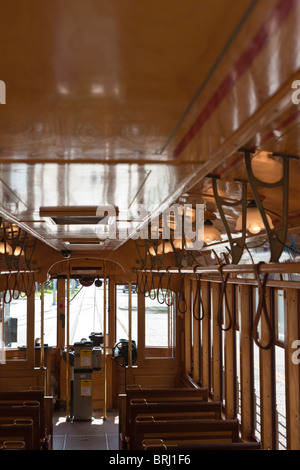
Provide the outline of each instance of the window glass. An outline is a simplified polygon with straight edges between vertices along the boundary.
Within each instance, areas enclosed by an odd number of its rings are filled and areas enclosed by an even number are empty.
[[[44,344],[50,346],[56,346],[57,336],[57,279],[54,279],[44,284]],[[36,345],[39,345],[41,342],[41,283],[37,283],[36,291],[35,296],[35,334],[34,334]]]
[[[276,303],[277,307],[276,309],[277,323],[277,333],[276,335],[278,340],[284,342],[285,331],[284,330],[284,291],[282,290],[277,290],[276,293],[276,297],[275,297],[277,301]]]
[[[129,317],[128,313],[129,301],[129,290],[128,285],[117,285],[116,288],[116,341],[119,341],[121,339],[127,339],[128,341],[129,336],[128,332],[129,328]],[[135,341],[137,346],[138,338],[138,327],[137,314],[138,296],[136,290],[136,286],[132,284],[131,300],[132,322],[131,328],[131,332],[132,340]]]
[[[19,295],[18,291],[13,293],[7,292],[0,292],[0,350],[1,348],[0,357],[0,362],[5,363],[6,361],[26,358],[27,335],[27,299],[25,294]],[[22,354],[17,354],[13,351],[17,348],[22,350]],[[6,300],[4,302],[4,295]]]
[[[286,450],[287,446],[287,434],[286,411],[286,403],[285,380],[285,352],[284,348],[275,345],[275,354],[276,392],[276,405],[277,439],[277,448],[280,450]]]
[[[257,345],[253,339],[253,366],[254,388],[254,428],[255,436],[261,439],[261,414],[260,383],[260,351]],[[254,291],[253,306],[254,304],[253,318],[256,313],[258,305],[259,299],[258,289],[254,287]]]
[[[166,293],[165,291],[167,303],[160,303],[156,297],[153,300],[150,296],[145,298],[145,347],[149,349],[146,351],[147,357],[157,357],[152,355],[154,348],[159,348],[158,353],[159,357],[175,357],[175,345],[176,323],[176,298],[175,294],[170,292]]]
[[[79,342],[83,339],[89,340],[90,333],[104,333],[104,317],[103,313],[104,303],[104,286],[103,279],[100,287],[97,287],[94,282],[88,286],[83,286],[77,279],[70,279],[70,334],[69,343],[72,344]],[[109,303],[108,292],[108,280],[107,278],[106,291],[106,315],[107,315]],[[108,319],[106,322],[107,329],[106,334],[108,331]],[[66,283],[66,298],[67,296],[67,281]]]

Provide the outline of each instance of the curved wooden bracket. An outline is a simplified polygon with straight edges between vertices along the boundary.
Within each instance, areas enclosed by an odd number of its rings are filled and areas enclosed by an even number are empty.
[[[273,155],[282,158],[283,171],[281,179],[279,181],[272,183],[268,183],[260,180],[253,174],[251,160],[251,155],[253,151],[246,149],[239,150],[244,153],[245,163],[247,174],[253,195],[266,229],[268,239],[271,253],[270,262],[277,262],[279,259],[285,246],[287,234],[288,224],[289,174],[289,163],[291,159],[298,160],[298,157],[277,153]],[[280,229],[271,229],[267,219],[266,212],[261,199],[258,189],[260,187],[272,189],[273,188],[281,187],[282,191],[282,223]]]

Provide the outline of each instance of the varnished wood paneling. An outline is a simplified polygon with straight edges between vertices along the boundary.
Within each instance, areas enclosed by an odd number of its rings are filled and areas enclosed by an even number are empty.
[[[198,384],[200,383],[200,321],[199,319],[202,314],[199,296],[197,293],[198,288],[197,281],[192,281],[192,310],[193,314],[192,318],[193,326],[193,372],[192,376],[195,382]]]
[[[211,367],[210,360],[211,362],[210,339],[210,324],[211,320],[210,299],[210,284],[206,282],[202,282],[202,296],[205,314],[205,315],[202,321],[202,354],[201,358],[202,364],[202,387],[210,388],[210,379]]]
[[[274,347],[267,349],[260,349],[260,383],[261,387],[260,392],[261,399],[260,403],[261,411],[261,436],[262,444],[264,449],[274,449],[275,444],[274,440],[275,432],[275,419],[274,412],[275,408],[274,401]],[[260,339],[262,346],[267,345],[269,338],[269,332],[264,315],[262,315],[260,324],[261,330]],[[272,320],[272,293],[271,288],[267,287],[265,295],[269,318]]]
[[[288,449],[295,450],[300,450],[300,396],[299,392],[300,386],[300,373],[299,356],[298,352],[299,348],[299,291],[295,289],[287,289],[285,292],[285,324],[286,338],[285,342],[286,352],[286,359],[285,363],[286,373],[286,401],[287,411],[286,415],[287,431],[287,443]]]
[[[240,288],[240,304],[241,312],[240,316],[241,322],[240,326],[241,334],[240,346],[241,370],[241,430],[242,436],[245,440],[250,439],[253,433],[253,372],[252,351],[251,320],[252,290],[251,286],[241,285]]]
[[[186,312],[184,313],[185,333],[185,337],[184,341],[185,347],[185,369],[188,374],[191,374],[192,370],[192,347],[191,324],[191,286],[189,277],[185,276],[184,285],[184,291],[186,306]]]
[[[225,355],[224,359],[225,373],[225,404],[226,402],[225,413],[227,419],[235,418],[236,414],[235,399],[236,401],[236,379],[235,346],[234,312],[235,303],[234,302],[234,297],[235,285],[227,285],[227,295],[228,307],[225,301],[225,311],[223,328],[226,329],[225,334]],[[231,328],[229,321],[229,317],[231,317]]]
[[[216,401],[222,401],[222,376],[223,372],[222,355],[222,334],[219,321],[219,310],[218,310],[220,299],[220,287],[218,283],[211,283],[212,299],[212,308],[213,336],[212,359],[212,366],[213,388],[213,399]]]

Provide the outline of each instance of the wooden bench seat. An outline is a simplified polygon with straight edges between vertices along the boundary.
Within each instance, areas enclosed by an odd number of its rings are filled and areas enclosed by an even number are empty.
[[[222,419],[222,402],[186,402],[182,401],[178,402],[147,402],[146,400],[142,402],[133,400],[130,401],[130,406],[127,435],[126,437],[129,449],[130,447],[130,443],[133,439],[136,430],[135,426],[137,418],[150,416],[157,420],[201,419]]]
[[[260,441],[250,442],[241,442],[243,441],[236,442],[224,443],[220,442],[203,444],[195,443],[178,442],[177,444],[166,444],[163,439],[152,439],[148,440],[142,440],[142,446],[143,450],[149,450],[153,451],[158,450],[162,451],[163,450],[211,450],[209,451],[218,450],[257,450],[261,450],[262,446]]]
[[[42,430],[40,424],[40,404],[38,401],[34,401],[19,403],[14,403],[8,401],[4,403],[6,404],[0,403],[0,423],[7,421],[7,419],[15,420],[16,419],[31,419],[33,423],[33,448],[36,450],[41,450],[43,443],[43,437]]]
[[[127,388],[126,393],[127,400],[138,399],[138,398],[150,400],[154,401],[162,400],[169,401],[174,400],[178,401],[181,399],[185,400],[187,397],[191,400],[204,401],[208,401],[208,388]]]
[[[7,422],[0,422],[0,446],[3,446],[5,442],[13,441],[21,441],[25,443],[25,450],[34,450],[33,439],[33,424],[32,420],[28,419],[16,419],[13,421],[8,419]]]
[[[53,397],[49,396],[45,396],[43,390],[22,390],[18,391],[15,390],[11,391],[0,391],[0,406],[6,404],[12,404],[12,402],[20,404],[26,402],[35,401],[39,402],[40,408],[40,435],[43,442],[42,445],[44,450],[48,449],[48,450],[52,449],[53,435]]]
[[[0,450],[25,450],[25,442],[23,441],[14,440],[10,440],[8,441],[4,441],[0,446]]]
[[[142,401],[147,400],[147,402],[156,402],[187,401],[208,402],[208,388],[142,388],[138,385],[132,387],[127,387],[125,394],[119,394],[119,435],[120,439],[119,444],[119,448],[126,448],[125,437],[128,433],[129,426],[130,404],[131,400],[136,400],[140,399]]]
[[[188,443],[209,443],[214,441],[226,443],[239,441],[239,425],[238,420],[212,420],[203,419],[181,420],[168,420],[162,421],[146,418],[136,418],[136,432],[133,439],[131,450],[139,450],[143,448],[142,442],[146,439],[153,438],[163,439],[167,445],[185,441]]]

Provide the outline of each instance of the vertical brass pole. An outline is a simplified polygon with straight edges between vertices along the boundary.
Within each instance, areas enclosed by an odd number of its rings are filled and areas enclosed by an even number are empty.
[[[104,328],[103,337],[104,341],[103,348],[103,362],[104,384],[104,407],[103,418],[106,419],[107,417],[107,363],[106,359],[107,341],[107,327],[106,316],[107,304],[106,279],[107,281],[106,274],[106,263],[104,260],[104,283],[103,281],[104,287],[104,295],[103,316],[103,330]]]
[[[128,296],[129,294],[128,303],[129,301],[128,310],[128,367],[132,367],[132,287],[131,280],[128,284]]]
[[[40,368],[43,369],[44,369],[44,282],[41,282],[41,341],[40,345],[41,349],[40,354]],[[45,395],[47,394],[46,391],[46,376],[45,374],[45,378],[44,391]]]
[[[43,368],[44,366],[44,282],[41,282],[41,342],[40,361],[40,368]]]
[[[4,320],[4,305],[3,293],[1,293],[0,296],[0,309],[1,317],[0,315],[1,324],[2,332],[1,330],[0,343],[0,364],[5,364],[6,362],[6,358],[5,343],[5,339]]]
[[[70,418],[70,407],[69,386],[69,337],[70,315],[70,283],[69,262],[68,260],[67,281],[67,319],[66,340],[66,416],[67,422]]]

